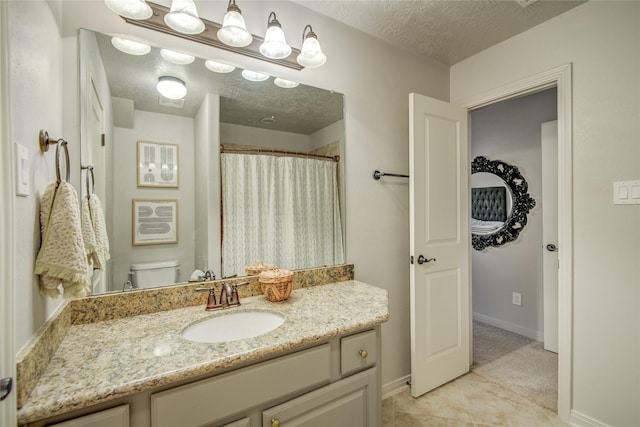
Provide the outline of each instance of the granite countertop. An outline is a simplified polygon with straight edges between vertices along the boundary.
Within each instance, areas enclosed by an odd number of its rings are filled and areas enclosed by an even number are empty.
[[[18,422],[22,424],[53,416],[139,392],[273,355],[305,345],[326,340],[334,336],[353,332],[382,323],[388,319],[388,300],[386,290],[355,280],[294,290],[287,301],[272,304],[262,296],[241,298],[242,306],[218,311],[206,312],[202,305],[93,323],[75,325],[70,328],[26,402],[18,412]],[[182,330],[189,325],[207,318],[244,310],[263,310],[281,314],[286,319],[283,325],[262,336],[226,343],[199,343],[188,341],[181,336]]]

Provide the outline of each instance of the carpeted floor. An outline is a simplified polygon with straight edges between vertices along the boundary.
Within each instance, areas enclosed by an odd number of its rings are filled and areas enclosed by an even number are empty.
[[[542,343],[523,336],[482,323],[473,321],[473,347],[474,361],[471,371],[488,381],[499,384],[551,411],[557,412],[557,367],[558,361],[557,354],[544,350]]]

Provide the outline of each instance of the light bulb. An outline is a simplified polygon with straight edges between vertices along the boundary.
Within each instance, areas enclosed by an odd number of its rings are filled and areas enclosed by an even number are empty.
[[[259,49],[262,55],[268,58],[275,59],[282,59],[288,57],[291,53],[291,47],[287,44],[284,32],[283,32],[280,24],[276,18],[275,12],[271,12],[268,21],[268,26],[263,43],[261,44]]]
[[[164,16],[164,21],[168,26],[178,32],[186,34],[198,34],[204,31],[205,27],[204,23],[199,18],[195,4],[192,0],[172,0],[170,12]]]
[[[187,90],[184,81],[178,78],[169,76],[161,76],[157,84],[157,89],[160,94],[165,97],[169,99],[175,100],[183,98],[187,94]]]
[[[322,51],[316,35],[312,30],[311,26],[307,25],[303,31],[303,45],[300,53],[297,58],[297,62],[304,67],[313,68],[322,66],[326,61],[326,56]],[[309,31],[306,35],[304,35],[308,27]]]
[[[223,26],[218,30],[217,35],[218,39],[223,43],[229,46],[236,47],[244,47],[249,45],[253,40],[253,36],[247,31],[245,22],[238,7],[235,3],[235,0],[230,0],[226,13],[223,19]]]

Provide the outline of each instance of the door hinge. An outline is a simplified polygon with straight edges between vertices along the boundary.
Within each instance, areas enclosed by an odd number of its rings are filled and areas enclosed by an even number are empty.
[[[414,256],[410,256],[410,264],[412,264],[413,266],[414,262]]]
[[[0,379],[0,401],[6,399],[11,392],[12,390],[12,385],[13,381],[11,377],[8,377]]]

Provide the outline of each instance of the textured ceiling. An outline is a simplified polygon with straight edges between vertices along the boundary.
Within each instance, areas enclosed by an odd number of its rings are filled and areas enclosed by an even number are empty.
[[[297,0],[299,4],[387,42],[408,51],[429,57],[448,65],[454,64],[483,50],[545,21],[585,2],[583,1],[548,0],[528,1],[528,6],[524,7],[514,0],[411,0],[407,1],[387,0],[361,0],[319,1]]]
[[[133,100],[136,109],[141,110],[188,117],[194,117],[206,93],[220,94],[220,118],[221,122],[269,129],[309,135],[343,118],[343,95],[338,93],[303,85],[290,89],[284,89],[275,85],[272,77],[263,82],[250,82],[241,77],[241,70],[237,69],[228,74],[213,73],[204,67],[204,60],[198,58],[190,65],[176,65],[169,63],[162,58],[157,48],[153,48],[150,54],[139,56],[128,55],[119,51],[112,46],[110,37],[96,32],[97,42],[107,75],[112,96]],[[177,77],[185,81],[188,91],[182,108],[167,107],[159,104],[160,96],[155,87],[159,77],[165,75]],[[267,125],[261,123],[260,119],[274,116],[275,124]]]

